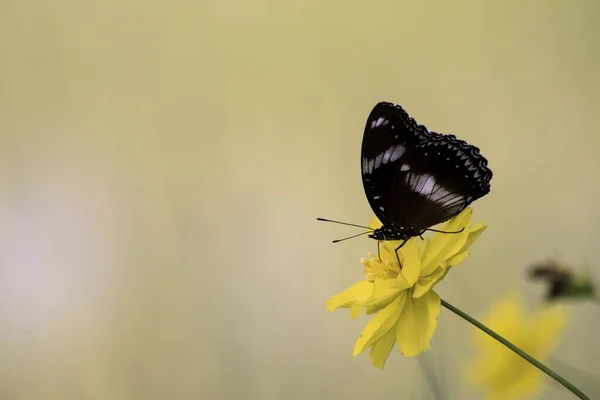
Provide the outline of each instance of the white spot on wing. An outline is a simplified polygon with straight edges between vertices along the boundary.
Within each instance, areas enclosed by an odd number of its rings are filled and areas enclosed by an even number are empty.
[[[400,158],[404,153],[406,150],[406,148],[402,145],[397,145],[394,149],[390,157],[390,161],[393,162]]]
[[[418,181],[418,179],[420,175],[411,173],[411,174],[406,175],[405,180],[407,184],[408,184],[410,188],[415,189],[417,185]]]
[[[464,200],[464,197],[454,193],[439,185],[436,181],[434,176],[429,174],[416,174],[412,173],[405,176],[405,181],[414,192],[420,195],[427,197],[429,201],[431,201],[442,204],[453,203],[458,200],[461,204]]]
[[[410,166],[408,164],[404,164],[402,165],[400,170],[403,171],[408,171],[410,170]]]
[[[373,171],[374,164],[374,160],[372,159],[368,161],[367,173],[371,174]]]
[[[443,187],[439,186],[438,187],[438,188],[430,194],[429,198],[431,201],[444,203],[447,199],[447,196],[451,195],[452,193]]]
[[[372,121],[371,126],[371,128],[380,127],[378,126],[386,125],[390,122],[389,121],[383,117],[380,117],[376,120]]]
[[[377,169],[381,164],[383,156],[383,153],[380,153],[380,154],[376,156],[375,161],[374,168]]]
[[[395,147],[392,147],[388,149],[383,153],[383,157],[382,162],[383,164],[387,164],[388,163],[393,151],[392,149]]]
[[[426,196],[430,194],[433,189],[435,185],[435,180],[432,175],[428,174],[413,174],[410,181],[411,186],[410,186],[413,191],[421,195]]]
[[[419,184],[421,184],[420,188],[418,190],[420,194],[425,195],[430,195],[433,191],[436,184],[435,178],[431,175],[423,174],[420,178]]]

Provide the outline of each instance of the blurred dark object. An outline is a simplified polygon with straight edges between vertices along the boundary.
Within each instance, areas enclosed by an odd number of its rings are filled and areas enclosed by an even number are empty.
[[[436,368],[436,364],[433,359],[433,352],[423,352],[418,358],[419,363],[424,375],[432,395],[435,400],[443,400],[447,397],[443,394],[447,392],[447,385],[439,378],[444,378],[443,373],[440,376],[439,372],[443,371],[443,368]],[[440,357],[440,353],[436,353],[436,358]]]
[[[595,288],[591,278],[588,274],[578,274],[571,268],[554,260],[549,261],[532,266],[529,271],[529,277],[533,280],[547,282],[549,287],[546,296],[546,300],[551,301],[568,298],[595,298]]]

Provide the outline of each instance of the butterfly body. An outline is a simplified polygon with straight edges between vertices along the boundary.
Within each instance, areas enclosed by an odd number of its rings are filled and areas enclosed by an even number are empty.
[[[380,228],[373,231],[368,237],[380,241],[384,241],[407,240],[412,237],[421,235],[425,230],[419,231],[413,226],[403,224],[398,226],[384,226]]]
[[[454,136],[431,132],[411,118],[402,107],[384,101],[376,105],[367,119],[361,151],[361,169],[364,189],[371,208],[383,225],[368,236],[377,240],[407,240],[414,236],[418,236],[435,225],[451,218],[459,213],[471,203],[489,192],[492,173],[487,166],[487,160],[479,153],[479,149]]]

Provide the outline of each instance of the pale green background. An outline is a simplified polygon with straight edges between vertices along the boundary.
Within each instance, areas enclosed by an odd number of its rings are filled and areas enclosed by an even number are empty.
[[[395,350],[384,372],[372,367],[366,355],[351,361],[351,349],[367,319],[350,320],[347,312],[328,313],[323,301],[362,277],[360,258],[377,249],[374,241],[363,238],[335,245],[329,241],[358,232],[352,228],[316,223],[317,215],[365,224],[372,216],[361,185],[359,151],[366,116],[377,101],[399,102],[420,122],[437,131],[454,133],[480,147],[494,172],[491,193],[474,204],[474,220],[484,220],[490,227],[472,249],[470,258],[447,277],[437,290],[446,300],[479,317],[497,297],[509,292],[524,293],[531,305],[537,304],[544,289],[525,280],[525,267],[555,254],[568,263],[597,265],[600,234],[600,76],[600,4],[596,1],[272,1],[68,1],[2,0],[0,4],[0,399],[430,399],[418,359],[405,359]],[[428,358],[443,370],[447,399],[478,399],[478,394],[462,382],[460,369],[474,353],[468,339],[473,329],[443,309]],[[598,374],[600,310],[592,305],[574,305],[567,333],[555,357]],[[558,388],[549,388],[543,399],[572,399]]]

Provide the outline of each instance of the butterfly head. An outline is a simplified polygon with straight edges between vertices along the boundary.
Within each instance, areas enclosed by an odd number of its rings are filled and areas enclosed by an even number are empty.
[[[414,226],[408,225],[406,226],[401,226],[395,227],[387,226],[383,226],[380,228],[373,231],[369,236],[371,238],[380,241],[406,240],[421,233]]]

